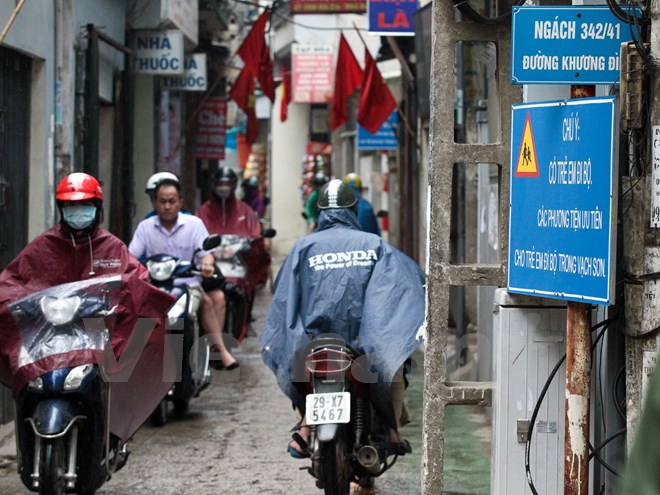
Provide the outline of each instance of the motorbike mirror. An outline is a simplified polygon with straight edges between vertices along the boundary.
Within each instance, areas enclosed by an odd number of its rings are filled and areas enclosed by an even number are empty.
[[[221,244],[221,236],[218,234],[213,234],[208,237],[205,240],[203,244],[203,249],[206,251],[213,249],[217,247]]]
[[[262,235],[263,238],[271,238],[275,237],[276,233],[276,230],[271,228],[268,228],[263,230]]]

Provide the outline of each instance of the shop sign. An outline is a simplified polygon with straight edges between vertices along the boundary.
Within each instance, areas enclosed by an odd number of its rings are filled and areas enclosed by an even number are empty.
[[[290,0],[290,8],[292,14],[312,14],[365,13],[366,11],[366,0]]]
[[[185,91],[205,91],[207,88],[207,56],[204,52],[185,56],[184,71],[183,75],[163,77],[163,82],[165,89]]]
[[[369,0],[368,5],[369,32],[374,34],[396,36],[414,36],[414,25],[413,16],[418,8],[418,4],[417,0]]]
[[[196,122],[195,153],[196,158],[201,159],[216,159],[223,160],[225,157],[225,146],[227,130],[227,100],[224,98],[212,97],[205,101],[197,116]]]
[[[299,103],[326,103],[333,94],[333,66],[334,50],[331,45],[319,44],[293,44],[292,49],[292,101]]]
[[[182,74],[184,71],[184,57],[183,36],[180,30],[168,30],[166,31],[146,31],[138,32],[136,36],[135,55],[135,72],[145,74]]]
[[[358,150],[396,150],[398,145],[397,138],[395,130],[398,122],[398,111],[395,109],[382,126],[378,130],[375,134],[372,134],[358,124],[358,133],[357,146]]]

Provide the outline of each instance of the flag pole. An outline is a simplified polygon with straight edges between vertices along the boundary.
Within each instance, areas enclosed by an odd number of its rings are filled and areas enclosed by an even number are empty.
[[[417,138],[416,134],[413,129],[406,116],[399,105],[399,103],[395,101],[397,111],[407,130],[410,135],[414,138],[417,148],[419,148],[419,144],[417,142]],[[357,33],[365,48],[365,49],[369,49],[368,48],[359,28],[353,20],[353,25]]]

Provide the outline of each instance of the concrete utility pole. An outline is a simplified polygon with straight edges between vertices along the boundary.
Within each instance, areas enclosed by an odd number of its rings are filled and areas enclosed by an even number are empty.
[[[643,130],[647,140],[642,146],[641,156],[647,156],[648,160],[641,160],[641,166],[636,175],[632,170],[628,186],[632,191],[629,202],[623,203],[629,212],[626,219],[625,252],[624,262],[626,271],[632,274],[635,282],[626,285],[625,327],[627,336],[626,341],[626,420],[628,445],[631,445],[644,402],[643,396],[648,379],[655,369],[658,344],[658,331],[660,324],[660,215],[655,211],[660,203],[659,199],[660,185],[655,184],[660,178],[660,109],[657,52],[660,41],[660,24],[657,20],[660,13],[660,1],[653,0],[648,15],[651,20],[649,43],[646,47],[648,55],[644,56],[633,46],[629,46],[628,79],[638,77],[644,81],[643,92],[649,96],[645,99],[634,93],[632,87],[622,98],[630,100],[636,97],[649,103],[647,121],[643,113],[638,119],[631,122],[629,127]],[[644,65],[651,73],[644,79]]]

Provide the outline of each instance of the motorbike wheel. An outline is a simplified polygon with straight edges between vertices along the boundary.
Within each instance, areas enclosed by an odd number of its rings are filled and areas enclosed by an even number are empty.
[[[167,410],[168,408],[167,404],[167,400],[163,399],[159,403],[155,409],[152,413],[150,417],[151,423],[153,426],[160,427],[164,425],[167,421]]]
[[[325,495],[349,495],[350,491],[351,471],[347,448],[345,427],[340,426],[334,441],[320,443],[320,451],[322,475],[323,486]]]
[[[49,440],[43,440],[42,442],[39,466],[39,495],[63,495],[65,492],[65,481],[64,476],[66,472],[66,448],[64,438],[61,437]]]
[[[180,399],[178,400],[174,400],[173,402],[174,412],[177,417],[181,417],[185,415],[188,410],[189,406],[189,400]]]

